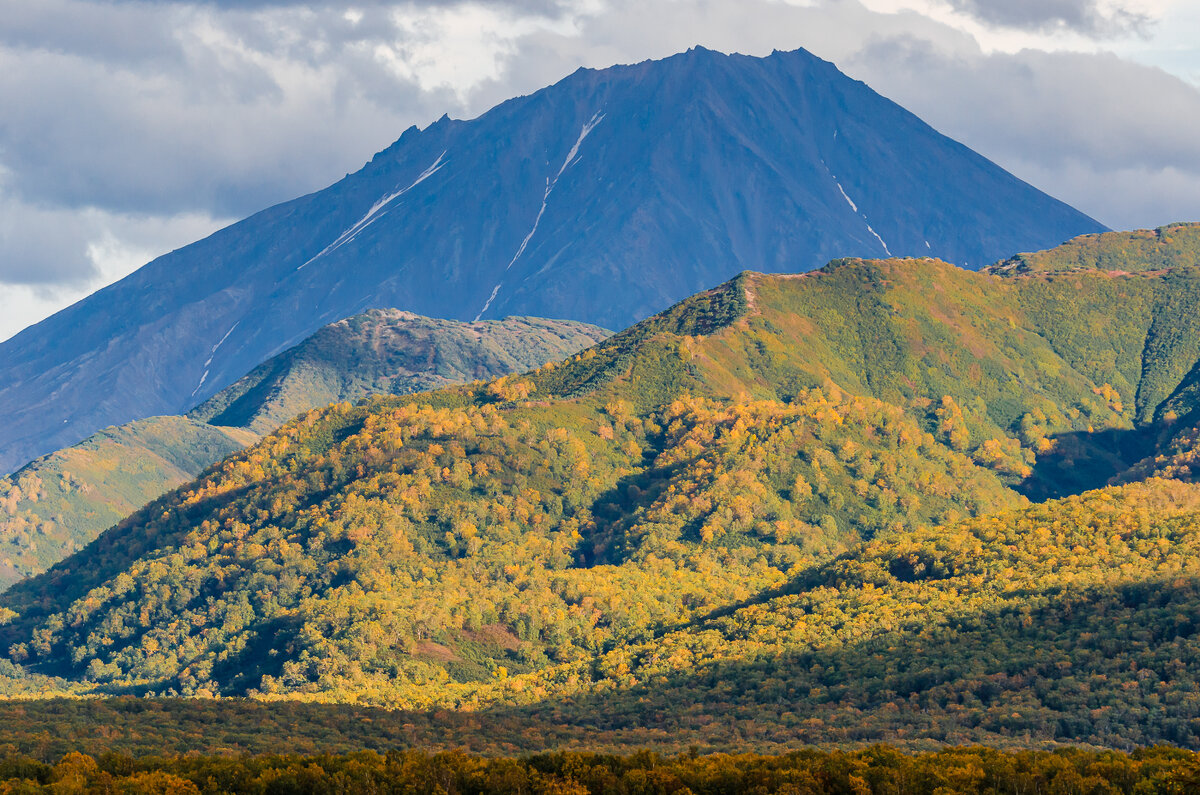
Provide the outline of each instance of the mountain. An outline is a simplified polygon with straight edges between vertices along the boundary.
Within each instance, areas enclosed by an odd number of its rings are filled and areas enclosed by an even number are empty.
[[[1200,267],[977,274],[933,259],[842,260],[803,275],[742,274],[563,361],[520,376],[311,411],[126,520],[56,567],[2,594],[9,693],[220,695],[381,705],[433,711],[413,724],[441,738],[487,735],[481,743],[534,736],[586,744],[726,742],[744,748],[895,739],[947,742],[1200,745],[1193,722],[1200,658],[1193,616],[1200,607],[1200,484],[1155,478],[1106,487],[1185,435],[1190,382],[1200,360]]]
[[[356,173],[317,193],[275,206],[166,256],[0,345],[0,473],[79,440],[99,428],[152,415],[185,413],[261,363],[331,322],[373,307],[397,307],[430,316],[467,320],[516,314],[568,318],[618,329],[744,270],[804,271],[841,256],[933,255],[975,269],[1016,251],[1043,248],[1103,226],[1022,182],[804,50],[755,58],[696,49],[664,60],[575,73],[547,89],[505,102],[471,122],[443,118],[423,130],[410,129]]]
[[[576,352],[608,336],[603,329],[575,322],[522,318],[467,323],[427,318],[396,310],[372,310],[325,327],[295,347],[271,359],[185,416],[159,416],[101,430],[82,442],[36,460],[7,478],[0,478],[0,589],[45,569],[153,499],[192,479],[216,462],[259,439],[299,413],[332,403],[360,400],[373,394],[404,394],[432,387],[525,371]]]
[[[189,417],[219,426],[237,426],[266,434],[306,410],[342,401],[353,402],[375,394],[403,394],[526,371],[577,352],[606,338],[610,332],[584,323],[517,317],[496,321],[466,322],[429,318],[397,310],[373,310],[324,327],[301,344],[273,358],[188,413]]]

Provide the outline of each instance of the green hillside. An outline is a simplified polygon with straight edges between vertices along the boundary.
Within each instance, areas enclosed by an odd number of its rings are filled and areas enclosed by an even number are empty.
[[[1165,741],[1200,747],[1200,658],[1194,616],[1200,613],[1200,486],[1190,483],[1194,372],[1200,359],[1200,271],[1191,266],[1120,273],[1098,269],[976,273],[926,260],[838,261],[803,277],[747,273],[566,359],[519,376],[312,410],[130,517],[73,556],[0,596],[9,695],[82,694],[228,696],[321,702],[328,720],[341,703],[407,709],[410,737],[487,749],[529,748],[529,742],[604,747],[786,748],[832,742],[1132,745]]]
[[[1200,223],[1175,223],[1153,230],[1121,231],[1082,235],[1058,247],[1040,252],[1019,254],[987,269],[992,272],[1003,274],[1065,271],[1083,269],[1123,272],[1145,272],[1200,264]]]
[[[215,427],[183,417],[154,417],[101,431],[81,443],[38,459],[13,475],[0,480],[0,588],[40,572],[92,541],[98,534],[167,490],[188,482],[214,462],[254,442],[259,435],[243,429]]]
[[[312,337],[267,362],[184,417],[154,417],[103,430],[82,442],[36,460],[0,482],[0,588],[44,570],[151,500],[195,478],[208,467],[304,411],[338,401],[357,400],[371,394],[405,394],[432,387],[524,371],[578,351],[605,337],[607,332],[583,323],[525,318],[469,323],[427,318],[395,310],[374,310],[325,327]]]

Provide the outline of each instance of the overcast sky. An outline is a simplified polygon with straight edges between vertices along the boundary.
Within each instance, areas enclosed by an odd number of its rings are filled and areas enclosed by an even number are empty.
[[[332,3],[286,0],[0,0],[0,340],[164,253],[266,206],[325,186],[358,167],[412,124],[426,125],[445,112],[466,119],[513,95],[529,93],[583,66],[599,67],[666,56],[696,44],[750,54],[805,47],[1037,186],[1116,228],[1138,228],[1200,218],[1200,3],[1188,0],[514,0]]]

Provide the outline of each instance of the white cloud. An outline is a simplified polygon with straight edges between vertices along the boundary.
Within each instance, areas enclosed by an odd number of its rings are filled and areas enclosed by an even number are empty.
[[[200,213],[186,213],[170,216],[153,216],[112,213],[96,208],[70,210],[29,207],[0,196],[0,260],[6,263],[8,275],[0,282],[0,341],[133,271],[151,259],[204,237],[235,220],[228,218],[216,218]]]
[[[862,0],[863,4],[876,13],[918,15],[970,35],[985,52],[1016,52],[1023,49],[1094,51],[1106,40],[1143,35],[1151,21],[1161,15],[1142,3],[1113,0]]]
[[[1159,69],[1126,61],[1108,53],[1041,52],[946,54],[930,48],[922,40],[901,37],[876,41],[848,60],[845,67],[886,95],[892,97],[950,136],[966,142],[1010,171],[1116,228],[1156,225],[1178,220],[1200,220],[1200,193],[1188,184],[1200,185],[1200,140],[1193,131],[1200,127],[1200,89]]]
[[[396,33],[392,40],[376,44],[374,54],[398,79],[415,83],[424,91],[450,89],[464,106],[476,87],[503,74],[505,63],[518,54],[518,42],[534,33],[549,32],[557,36],[574,37],[579,35],[577,17],[525,16],[503,6],[469,3],[434,9],[404,6],[391,11]],[[602,8],[595,0],[577,3],[574,14],[582,16],[597,12]]]

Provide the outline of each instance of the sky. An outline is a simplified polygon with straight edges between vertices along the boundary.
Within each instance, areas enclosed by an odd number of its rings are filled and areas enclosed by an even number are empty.
[[[755,55],[805,47],[1022,178],[1114,228],[1143,228],[1200,218],[1200,3],[1193,0],[436,0],[337,2],[281,0],[0,0],[0,341],[159,256],[275,203],[322,188],[361,166],[413,124],[424,127],[443,114],[470,119],[510,96],[530,93],[584,66],[596,68],[666,56],[696,45]]]

